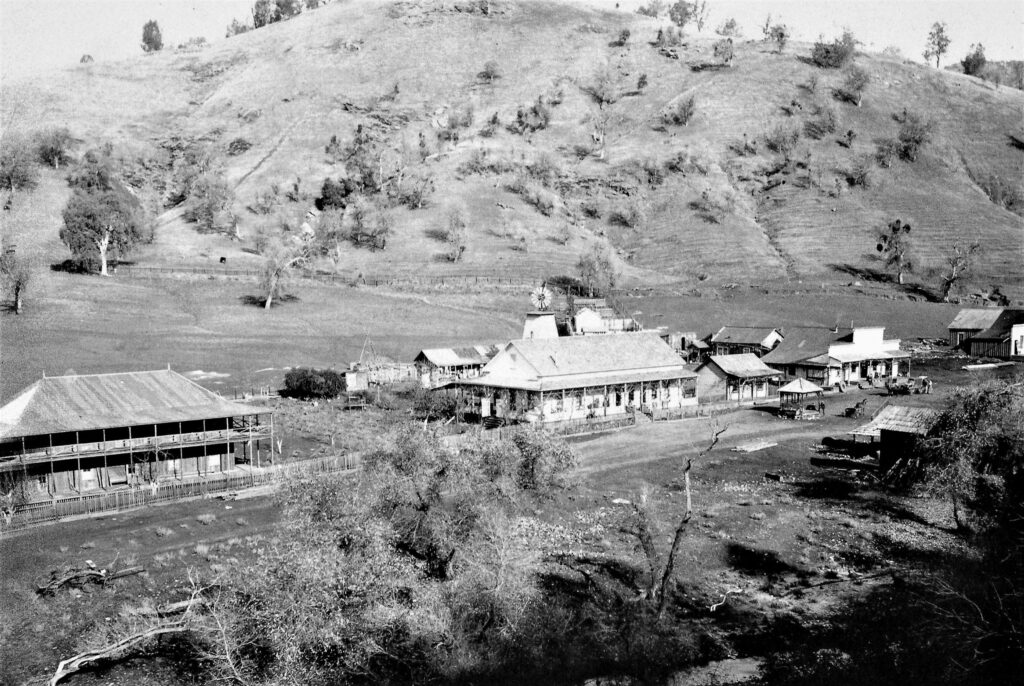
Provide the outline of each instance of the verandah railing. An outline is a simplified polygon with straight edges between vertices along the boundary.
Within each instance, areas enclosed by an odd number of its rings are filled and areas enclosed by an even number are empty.
[[[286,478],[299,478],[354,469],[359,463],[359,456],[347,454],[317,458],[267,467],[211,474],[204,477],[190,477],[179,480],[169,480],[146,486],[92,492],[19,505],[9,517],[0,520],[0,533],[16,531],[40,524],[86,515],[127,510],[158,503],[196,498],[274,484]]]

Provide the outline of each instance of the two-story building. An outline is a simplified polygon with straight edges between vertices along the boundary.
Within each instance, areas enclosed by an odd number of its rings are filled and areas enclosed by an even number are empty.
[[[851,329],[812,327],[787,328],[786,337],[782,343],[761,359],[764,363],[784,373],[787,378],[805,378],[823,387],[843,386],[864,381],[882,381],[910,374],[910,353],[900,350],[900,340],[884,338],[884,327],[864,326]]]
[[[775,328],[763,327],[735,326],[726,326],[720,329],[708,340],[712,355],[754,354],[758,358],[762,357],[782,343],[784,339],[782,332]]]

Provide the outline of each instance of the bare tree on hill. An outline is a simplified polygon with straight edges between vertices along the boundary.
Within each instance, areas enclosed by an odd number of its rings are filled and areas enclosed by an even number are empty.
[[[946,273],[942,275],[941,295],[944,302],[948,301],[949,296],[954,287],[965,279],[969,274],[972,267],[973,258],[981,249],[980,243],[966,244],[957,240],[953,245],[950,252],[946,257],[948,268]]]

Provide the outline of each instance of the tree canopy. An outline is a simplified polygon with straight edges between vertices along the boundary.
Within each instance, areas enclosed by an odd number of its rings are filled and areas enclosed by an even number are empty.
[[[160,51],[163,46],[163,41],[161,31],[158,24],[155,20],[149,20],[144,25],[141,45],[144,52],[153,52]]]
[[[106,277],[109,256],[116,257],[128,252],[137,244],[146,238],[145,215],[140,203],[125,187],[90,190],[76,188],[63,211],[64,225],[60,232],[60,239],[68,246],[77,261],[88,264],[99,260],[100,273]]]
[[[932,27],[928,35],[925,51],[923,53],[924,58],[929,61],[934,58],[937,69],[940,65],[940,58],[947,53],[951,40],[947,33],[945,22],[935,22]]]

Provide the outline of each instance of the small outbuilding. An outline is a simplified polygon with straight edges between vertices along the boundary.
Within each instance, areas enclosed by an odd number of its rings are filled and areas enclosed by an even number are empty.
[[[499,349],[497,345],[478,345],[452,348],[423,349],[413,360],[422,388],[435,388],[453,381],[478,376],[485,365],[498,353]]]
[[[778,383],[782,373],[767,366],[753,353],[744,354],[712,355],[696,369],[698,397],[702,403],[752,400],[773,398],[778,396]]]
[[[879,444],[879,467],[884,473],[910,452],[918,441],[929,434],[937,421],[940,412],[931,408],[890,405],[883,408],[868,423],[857,428],[850,432],[858,442],[875,442]]]
[[[969,340],[978,334],[992,326],[1003,312],[1002,308],[965,308],[960,310],[948,326],[950,346],[967,349]]]
[[[752,354],[759,358],[771,351],[785,340],[783,335],[777,328],[763,327],[737,326],[724,326],[712,335],[709,342],[713,354],[718,355]]]

